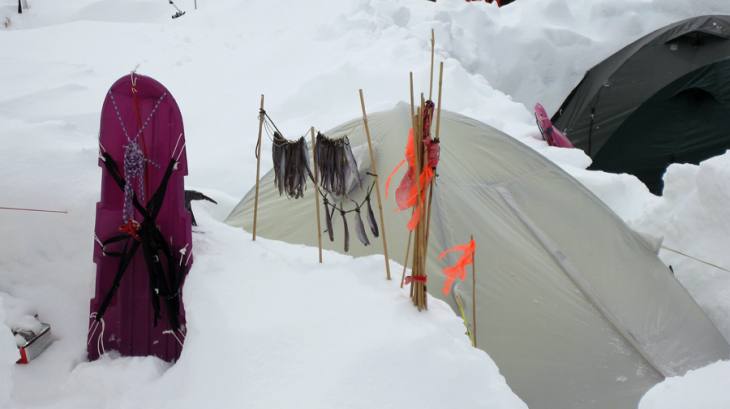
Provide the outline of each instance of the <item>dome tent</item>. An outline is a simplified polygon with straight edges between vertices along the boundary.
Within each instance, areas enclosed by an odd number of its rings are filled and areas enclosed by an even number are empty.
[[[730,29],[730,16],[701,16],[677,22],[653,32],[622,49],[588,71],[580,83],[569,95],[553,118],[556,128],[563,130],[576,147],[583,149],[593,160],[591,168],[617,173],[630,173],[636,175],[654,194],[661,194],[663,188],[662,175],[670,163],[698,163],[703,160],[722,153],[730,147]]]
[[[433,209],[427,268],[430,294],[443,299],[441,266],[445,265],[435,257],[443,249],[466,241],[473,232],[477,240],[478,284],[478,347],[490,353],[514,391],[531,407],[550,409],[581,408],[612,409],[634,409],[644,392],[664,378],[729,356],[730,348],[724,338],[656,256],[650,246],[578,182],[530,148],[487,125],[450,112],[441,113],[441,158],[433,201]],[[278,196],[272,170],[262,178],[257,233],[263,237],[316,246],[317,239],[311,186],[299,201]],[[368,116],[381,183],[402,157],[410,122],[408,106],[401,104],[392,110]],[[402,262],[408,235],[405,227],[411,212],[397,212],[392,196],[383,203],[391,257]],[[356,153],[366,143],[361,118],[344,124],[326,133],[329,137],[348,136]],[[254,195],[251,190],[225,220],[232,225],[251,229]],[[353,240],[349,253],[356,256],[382,253],[381,242],[377,240],[368,248]],[[334,217],[335,243],[324,240],[325,248],[342,251],[340,218]],[[471,306],[470,280],[457,285],[455,291]],[[350,192],[355,201],[364,197],[364,188]],[[360,163],[361,168],[368,169],[369,163]],[[453,298],[445,299],[455,307]]]

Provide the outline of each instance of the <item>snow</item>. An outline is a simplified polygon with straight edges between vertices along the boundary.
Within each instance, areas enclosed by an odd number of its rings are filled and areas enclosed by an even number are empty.
[[[664,246],[669,249],[682,252],[730,271],[730,255],[727,251],[728,233],[730,229],[730,212],[727,205],[730,198],[730,190],[726,183],[730,174],[730,155],[726,154],[705,161],[698,166],[683,164],[671,165],[665,175],[665,190],[662,199],[651,201],[644,210],[644,214],[634,222],[636,228],[656,236],[664,237]],[[729,340],[730,338],[730,272],[707,265],[665,249],[660,255],[674,270],[676,275]]]
[[[665,197],[655,197],[634,177],[585,170],[591,160],[578,150],[547,147],[534,124],[532,106],[539,101],[552,113],[590,67],[634,39],[668,23],[696,15],[728,12],[727,0],[597,0],[583,3],[564,0],[520,0],[504,8],[459,0],[418,0],[288,1],[250,0],[200,1],[197,11],[190,0],[175,1],[188,14],[171,21],[172,8],[164,0],[30,0],[31,8],[18,17],[14,0],[0,0],[0,90],[0,206],[35,207],[69,211],[65,214],[0,211],[0,406],[23,408],[150,407],[405,407],[524,408],[524,404],[511,392],[489,356],[470,347],[460,320],[442,303],[431,299],[429,313],[418,315],[404,292],[382,278],[382,259],[327,254],[327,264],[317,265],[310,249],[250,237],[219,223],[255,180],[254,148],[259,95],[265,93],[267,111],[292,137],[314,125],[323,130],[359,116],[358,88],[363,88],[369,112],[391,107],[407,98],[409,70],[414,72],[417,89],[428,91],[429,30],[436,30],[438,61],[444,60],[444,107],[488,123],[516,137],[573,174],[637,230],[663,237],[667,246],[730,268],[725,245],[730,219],[727,208],[730,156],[724,155],[697,166],[675,165],[667,172]],[[196,263],[184,290],[190,332],[180,361],[172,367],[156,359],[107,357],[97,362],[85,362],[86,325],[94,266],[91,260],[94,205],[99,196],[100,169],[96,166],[98,118],[104,94],[113,81],[134,68],[165,83],[177,99],[185,119],[190,173],[186,184],[218,200],[220,205],[194,204],[200,227],[195,235]],[[665,251],[660,254],[722,331],[730,339],[730,274]],[[728,380],[727,364],[717,364],[658,385],[646,396],[642,409],[671,400],[680,383],[687,407],[701,407],[699,399],[727,399],[727,392],[713,386],[712,376]],[[13,337],[5,327],[25,323],[34,312],[51,325],[56,342],[33,364],[18,367]],[[268,155],[263,156],[262,169],[272,166]]]
[[[4,294],[0,293],[0,406],[5,405],[9,400],[13,384],[12,373],[12,369],[15,362],[19,358],[18,355],[15,341],[9,327],[5,323],[6,318],[4,308]]]
[[[33,390],[39,385],[35,382],[15,389],[21,407],[86,408],[107,407],[228,407],[239,401],[253,408],[291,407],[294,401],[298,407],[346,407],[355,408],[419,406],[437,408],[454,402],[465,407],[500,408],[527,408],[507,387],[495,364],[485,353],[471,347],[463,325],[446,304],[432,298],[429,315],[420,314],[411,306],[406,290],[401,290],[395,281],[385,281],[381,256],[357,260],[333,253],[326,253],[327,264],[318,265],[315,249],[259,239],[252,243],[250,237],[211,218],[207,213],[197,208],[199,225],[195,237],[196,267],[187,280],[185,297],[189,330],[183,355],[173,368],[155,358],[106,358],[96,362],[78,364],[59,382],[50,382],[42,393]],[[36,363],[20,369],[31,371],[55,353],[48,350]],[[73,349],[80,359],[85,346],[82,333]],[[446,386],[454,395],[442,393]],[[406,392],[419,389],[416,395]]]
[[[683,377],[669,378],[646,393],[639,405],[639,409],[682,409],[691,408],[714,409],[725,409],[730,407],[730,395],[727,391],[730,374],[730,361],[714,363],[703,368],[689,372]]]

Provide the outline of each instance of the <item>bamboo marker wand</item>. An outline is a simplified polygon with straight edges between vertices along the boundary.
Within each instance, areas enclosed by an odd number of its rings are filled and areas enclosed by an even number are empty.
[[[441,61],[439,70],[438,99],[436,113],[436,128],[434,140],[435,142],[440,143],[440,130],[441,108],[441,103],[443,76],[443,63]],[[426,226],[426,246],[428,246],[430,230],[431,211],[431,207],[433,198],[433,180],[431,180],[429,192],[428,204],[428,208]]]
[[[429,96],[429,100],[432,100],[433,83],[434,71],[434,64],[435,42],[435,34],[433,28],[431,31],[431,50],[430,71],[430,75]]]
[[[318,247],[319,263],[321,264],[323,262],[322,253],[322,236],[320,215],[319,198],[319,191],[318,187],[319,179],[317,161],[315,145],[315,140],[314,127],[310,128],[312,151],[312,156],[314,172],[314,178],[313,182],[314,188],[314,195],[317,225]]]
[[[409,257],[412,238],[412,232],[409,231],[409,234],[407,242],[405,259],[404,260],[402,275],[400,283],[400,288],[403,288],[405,279],[405,274],[407,269]]]
[[[371,138],[365,105],[363,90],[359,88],[359,94],[363,118],[364,127],[368,143],[368,148],[371,165],[371,172],[374,176],[375,180],[376,197],[377,197],[382,234],[383,246],[387,280],[391,280],[389,260],[386,233],[386,227],[384,221],[383,209],[377,167],[373,151]]]
[[[443,73],[443,69],[444,63],[440,61],[439,72],[438,95],[437,109],[436,122],[436,126],[435,139],[439,141],[440,135],[440,129],[441,109],[442,95]]]
[[[253,225],[252,240],[256,241],[257,223],[257,217],[259,197],[260,175],[261,147],[263,124],[265,118],[264,111],[264,96],[262,93],[260,101],[259,126],[257,143],[255,151],[255,155],[257,160],[256,176],[255,195],[254,208]]]
[[[476,347],[477,345],[477,309],[476,307],[477,303],[476,294],[477,296],[476,287],[476,250],[472,256],[472,324],[473,328],[472,332],[473,338],[473,346]],[[474,236],[471,234],[471,240],[474,241]]]
[[[415,133],[416,125],[415,118],[414,99],[413,72],[409,72],[410,98],[410,111],[412,122],[412,128]],[[407,241],[406,254],[404,259],[402,275],[400,287],[403,288],[404,284],[405,276],[408,264],[410,251],[413,232],[409,230],[408,240]],[[406,142],[409,143],[409,141]]]

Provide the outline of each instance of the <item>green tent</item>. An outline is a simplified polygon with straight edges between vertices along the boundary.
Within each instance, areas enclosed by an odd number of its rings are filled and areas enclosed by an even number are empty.
[[[661,194],[663,188],[662,175],[670,163],[696,163],[722,153],[730,147],[730,16],[702,16],[681,21],[658,30],[636,41],[589,70],[579,84],[571,93],[553,118],[556,128],[563,130],[576,147],[583,149],[593,160],[591,168],[617,173],[629,173],[638,177],[654,194]]]

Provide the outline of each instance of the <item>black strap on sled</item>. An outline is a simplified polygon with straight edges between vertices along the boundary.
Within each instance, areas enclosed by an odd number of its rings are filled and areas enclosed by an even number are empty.
[[[143,255],[149,275],[151,301],[154,311],[155,326],[160,316],[160,305],[161,301],[166,304],[170,326],[174,331],[180,328],[180,291],[187,268],[185,263],[177,262],[175,255],[156,224],[156,219],[162,207],[168,183],[176,164],[175,160],[171,159],[159,186],[150,199],[146,208],[139,202],[137,195],[133,193],[133,206],[143,216],[137,233],[138,239],[128,235],[116,235],[101,243],[105,248],[108,244],[125,241],[121,252],[109,252],[104,249],[104,254],[120,258],[112,286],[107,292],[100,305],[94,320],[100,321],[103,317],[120,284],[124,274],[139,248],[142,247]],[[126,182],[120,172],[117,164],[109,154],[105,152],[102,155],[104,166],[119,188],[123,191]]]

